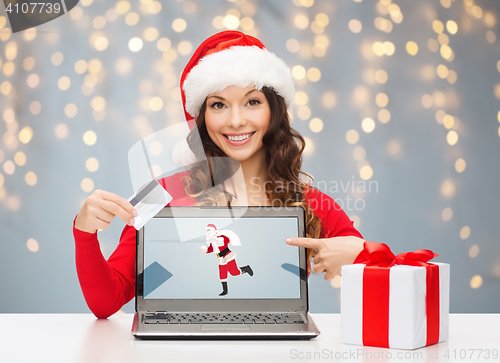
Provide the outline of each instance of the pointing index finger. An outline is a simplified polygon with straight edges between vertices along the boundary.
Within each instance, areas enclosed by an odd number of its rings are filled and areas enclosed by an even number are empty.
[[[294,238],[286,238],[285,242],[290,245],[297,246],[314,249],[318,247],[318,243],[315,239],[309,238],[298,237]]]

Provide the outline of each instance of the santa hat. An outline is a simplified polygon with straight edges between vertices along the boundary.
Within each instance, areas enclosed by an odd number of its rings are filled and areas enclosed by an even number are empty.
[[[217,227],[213,224],[207,224],[206,230],[207,228],[207,230],[212,229],[216,231],[217,231]]]
[[[284,98],[286,104],[289,108],[295,97],[294,82],[289,68],[282,59],[278,58],[274,53],[269,52],[263,44],[256,38],[238,31],[223,31],[208,38],[198,47],[182,73],[180,84],[182,100],[186,118],[191,129],[203,103],[208,95],[221,91],[229,86],[247,87],[253,85],[260,91],[264,86],[271,87]]]

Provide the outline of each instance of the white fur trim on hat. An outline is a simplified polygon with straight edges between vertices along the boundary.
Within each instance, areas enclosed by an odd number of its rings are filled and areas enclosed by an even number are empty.
[[[185,109],[192,116],[196,118],[203,103],[208,95],[221,91],[230,86],[247,87],[254,84],[257,90],[261,90],[265,86],[272,87],[277,93],[283,97],[288,108],[293,103],[295,96],[294,84],[290,69],[284,61],[266,49],[262,49],[256,46],[233,46],[233,47],[208,55],[201,59],[197,65],[191,69],[183,85],[186,100]]]
[[[192,164],[199,162],[197,158],[190,148],[186,139],[183,139],[175,145],[172,151],[172,159],[178,167],[185,167]]]

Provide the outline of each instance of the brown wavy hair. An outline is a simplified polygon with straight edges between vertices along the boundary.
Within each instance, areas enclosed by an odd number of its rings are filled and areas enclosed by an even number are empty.
[[[267,197],[272,202],[272,206],[300,206],[304,208],[306,216],[306,236],[310,238],[320,238],[321,228],[321,221],[313,212],[306,201],[305,194],[310,186],[299,179],[301,173],[312,182],[313,178],[301,170],[302,160],[302,153],[305,147],[305,141],[298,131],[292,128],[284,99],[269,87],[263,87],[262,90],[270,107],[271,118],[269,127],[262,141],[266,150],[265,165],[268,179],[265,183]],[[224,190],[213,188],[229,178],[238,169],[239,163],[235,161],[230,163],[224,152],[213,142],[208,133],[205,122],[205,113],[207,106],[207,100],[205,99],[196,122],[202,148],[195,141],[193,131],[187,138],[189,146],[200,161],[206,157],[207,162],[198,164],[191,169],[189,176],[184,177],[185,190],[187,194],[198,199],[197,205],[209,206],[227,204],[229,206],[234,196]],[[308,272],[310,268],[310,257],[315,255],[315,251],[308,249]]]

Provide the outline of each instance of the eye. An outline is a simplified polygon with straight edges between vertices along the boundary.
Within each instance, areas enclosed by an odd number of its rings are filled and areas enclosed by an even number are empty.
[[[260,100],[256,99],[252,99],[248,101],[248,104],[251,106],[255,106],[262,103]]]
[[[218,110],[222,109],[224,106],[225,105],[221,102],[217,101],[217,102],[212,103],[210,107]]]

